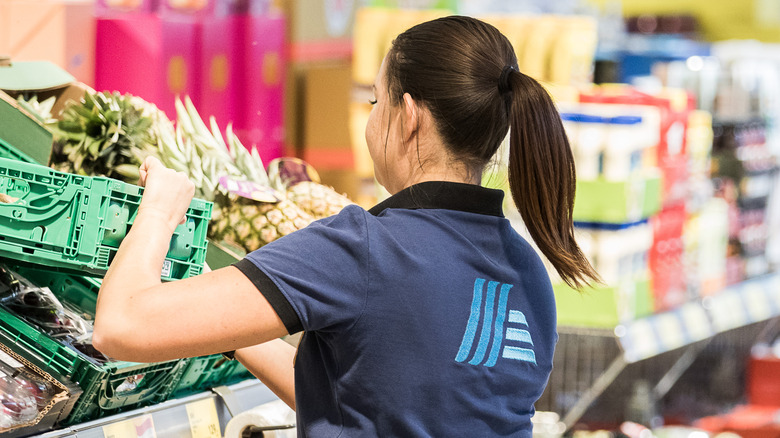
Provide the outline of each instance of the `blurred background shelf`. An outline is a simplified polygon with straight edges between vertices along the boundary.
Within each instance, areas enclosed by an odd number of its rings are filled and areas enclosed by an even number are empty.
[[[733,285],[714,295],[684,305],[670,311],[655,314],[618,325],[612,329],[568,326],[560,326],[554,366],[547,389],[537,405],[538,410],[558,413],[566,430],[582,427],[592,428],[626,419],[645,424],[660,424],[662,416],[668,420],[672,415],[684,423],[722,411],[744,401],[745,378],[747,365],[753,345],[775,332],[780,321],[780,274],[772,273]]]

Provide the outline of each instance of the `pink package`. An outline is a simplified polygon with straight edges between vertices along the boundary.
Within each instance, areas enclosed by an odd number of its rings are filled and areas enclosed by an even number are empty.
[[[159,99],[163,103],[158,105],[171,119],[175,118],[175,100],[177,96],[190,96],[196,108],[200,108],[201,70],[201,19],[194,16],[181,16],[179,17],[162,17],[162,55],[164,72],[160,82]]]
[[[197,106],[200,74],[199,67],[199,28],[197,20],[192,17],[162,19],[154,14],[124,14],[111,17],[98,18],[96,25],[96,55],[95,86],[97,90],[116,91],[133,94],[155,104],[172,119],[176,117],[174,101],[176,95],[190,95]]]
[[[240,85],[237,75],[241,61],[243,43],[241,39],[242,29],[245,19],[238,15],[222,15],[203,18],[201,24],[201,55],[200,72],[201,80],[199,112],[208,124],[208,116],[214,116],[223,132],[229,121],[235,124],[238,112],[236,105],[240,91]]]
[[[149,80],[159,76],[162,71],[162,28],[159,20],[154,14],[126,14],[113,17],[98,17],[96,23],[96,49],[95,88],[99,91],[118,91],[122,93],[131,93],[150,101],[159,100],[158,84],[156,80]]]
[[[233,77],[238,80],[240,93],[236,98],[237,110],[235,125],[238,137],[248,148],[254,145],[265,163],[282,155],[284,138],[284,86],[286,75],[287,57],[285,51],[285,21],[283,16],[275,14],[241,16],[244,25],[237,27],[243,35],[243,62]]]

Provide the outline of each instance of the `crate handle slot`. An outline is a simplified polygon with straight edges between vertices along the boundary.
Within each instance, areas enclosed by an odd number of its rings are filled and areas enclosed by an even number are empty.
[[[127,391],[117,392],[115,387],[111,384],[110,379],[105,379],[101,385],[98,403],[101,409],[108,410],[119,408],[127,405],[140,403],[151,400],[156,397],[158,397],[162,394],[161,389],[175,381],[180,374],[180,368],[184,365],[185,361],[180,360],[174,367],[169,370],[151,370],[147,372],[155,372],[158,374],[153,376],[151,381],[144,381],[142,387]],[[122,382],[113,383],[117,386]]]
[[[64,210],[72,206],[71,200],[77,195],[78,188],[74,186],[68,186],[59,195],[54,196],[55,191],[37,196],[26,201],[26,205],[0,203],[0,216],[8,218],[13,220],[27,222],[27,221],[38,222],[45,220],[60,214]],[[45,198],[51,200],[47,205],[33,205],[34,202],[41,198]],[[32,212],[37,213],[34,217],[28,218],[26,212]],[[58,203],[62,204],[54,208]]]

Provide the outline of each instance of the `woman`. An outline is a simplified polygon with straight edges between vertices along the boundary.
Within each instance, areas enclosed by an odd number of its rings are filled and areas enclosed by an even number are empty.
[[[533,404],[542,393],[551,370],[556,335],[554,299],[546,269],[532,247],[512,229],[502,213],[503,192],[479,187],[482,172],[511,126],[509,174],[512,194],[534,241],[566,282],[578,287],[597,277],[575,243],[571,215],[576,180],[571,152],[558,114],[549,96],[537,82],[518,71],[516,58],[509,41],[490,25],[468,17],[447,17],[415,26],[396,38],[374,83],[374,106],[365,131],[377,179],[393,196],[368,211],[352,206],[253,252],[233,266],[185,280],[161,284],[158,275],[173,231],[185,212],[194,189],[186,179],[151,159],[140,168],[146,189],[135,224],[121,246],[100,290],[93,344],[111,357],[136,361],[157,361],[238,349],[235,356],[297,412],[300,436],[530,436]],[[297,354],[277,337],[304,330]]]

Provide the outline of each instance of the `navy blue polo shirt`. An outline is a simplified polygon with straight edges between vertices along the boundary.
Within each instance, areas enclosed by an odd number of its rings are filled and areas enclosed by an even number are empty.
[[[259,249],[235,264],[271,303],[290,333],[304,331],[295,366],[296,400],[299,436],[321,437],[392,436],[398,437],[509,436],[531,437],[534,403],[541,395],[549,377],[557,335],[554,296],[546,270],[536,252],[512,227],[502,212],[503,192],[474,185],[445,182],[425,182],[407,188],[367,211],[357,206],[348,206],[337,215],[319,221]]]

